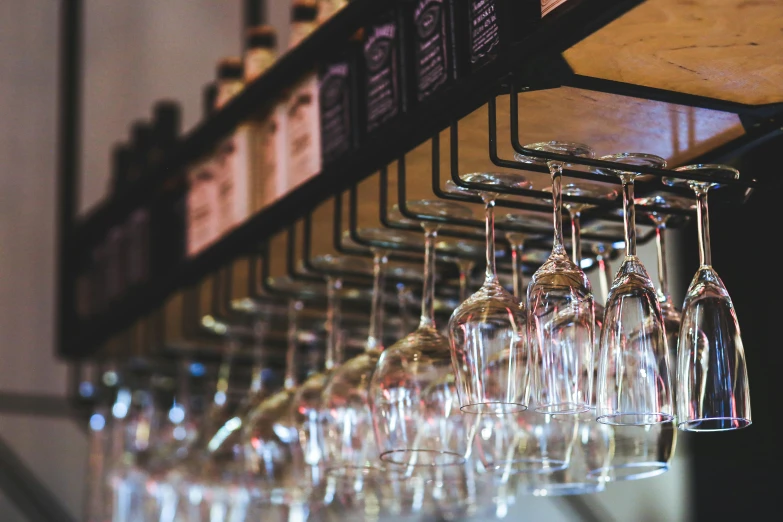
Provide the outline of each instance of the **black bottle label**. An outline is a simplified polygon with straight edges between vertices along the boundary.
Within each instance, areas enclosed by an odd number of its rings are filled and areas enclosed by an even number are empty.
[[[351,141],[351,128],[349,68],[348,63],[336,63],[328,66],[323,72],[319,87],[322,152],[324,162],[331,162],[350,149]]]
[[[470,57],[471,65],[477,64],[494,53],[500,42],[500,38],[499,25],[497,17],[497,0],[472,0],[469,11],[469,17]]]
[[[398,73],[397,27],[395,23],[387,23],[372,27],[363,48],[366,68],[367,131],[371,131],[398,114],[400,110],[400,89]]]
[[[446,6],[444,0],[420,0],[416,5],[414,12],[415,65],[417,74],[417,98],[420,102],[448,80],[448,31]]]

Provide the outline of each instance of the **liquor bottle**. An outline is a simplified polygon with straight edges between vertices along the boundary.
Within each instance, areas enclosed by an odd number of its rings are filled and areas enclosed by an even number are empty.
[[[282,188],[285,194],[319,173],[321,169],[321,145],[319,112],[318,79],[317,71],[313,71],[300,80],[291,90],[286,103],[287,166],[285,182]],[[295,4],[292,9],[291,30],[289,49],[293,49],[316,28],[317,9],[313,5]]]
[[[205,151],[203,156],[187,168],[187,195],[186,199],[187,233],[186,241],[188,257],[195,256],[219,237],[218,197],[219,193],[216,178],[216,160],[212,151]],[[203,90],[203,116],[205,120],[215,111],[218,88],[217,83],[210,83]]]
[[[363,73],[364,79],[362,97],[366,106],[364,111],[366,132],[370,133],[405,112],[407,108],[407,98],[406,94],[407,78],[402,62],[400,22],[398,10],[393,8],[377,17],[364,28],[363,54],[364,60]]]
[[[264,24],[252,27],[247,30],[245,38],[244,67],[244,80],[245,84],[250,83],[260,76],[275,63],[277,56],[277,36],[276,31],[273,26]]]
[[[453,3],[455,14],[454,18],[456,27],[455,34],[460,76],[472,74],[488,63],[493,61],[513,43],[523,38],[540,23],[542,16],[542,6],[540,0],[466,0]]]
[[[177,173],[172,174],[155,170],[155,175],[168,176],[162,182],[151,208],[149,236],[150,240],[148,272],[163,277],[170,273],[185,256],[186,219],[186,199],[187,185],[185,177]],[[153,122],[154,146],[150,155],[151,161],[159,163],[172,154],[180,139],[181,127],[181,107],[179,103],[168,100],[160,100],[153,107]],[[146,279],[147,274],[142,274],[141,280]]]
[[[216,239],[222,236],[232,229],[237,223],[235,216],[235,198],[244,197],[247,192],[240,193],[243,187],[236,187],[236,178],[242,174],[235,171],[238,152],[244,155],[246,150],[237,151],[238,144],[234,134],[219,143],[215,152],[214,177],[218,185],[217,194],[217,199],[214,203],[218,217],[218,230]],[[227,102],[240,93],[244,86],[244,65],[242,59],[237,57],[223,58],[218,64],[217,71],[217,95],[215,109],[220,110]]]
[[[235,224],[241,223],[253,213],[263,207],[266,193],[275,192],[274,151],[268,152],[269,144],[274,135],[274,119],[271,113],[273,107],[262,107],[260,111],[240,126],[235,133],[236,148],[234,171],[236,175],[236,185],[233,215]],[[246,84],[252,82],[265,73],[277,60],[277,33],[271,25],[259,25],[248,29],[245,38],[244,68]],[[265,158],[268,153],[271,157]]]
[[[322,162],[325,167],[352,150],[358,149],[360,136],[359,130],[361,118],[359,113],[360,109],[358,79],[361,75],[363,63],[361,32],[357,32],[350,40],[345,49],[330,59],[325,60],[319,70],[319,101]]]
[[[420,102],[450,83],[457,77],[457,70],[454,46],[454,13],[453,0],[403,0],[401,7],[404,20],[404,31],[406,59],[412,70],[410,86],[411,91],[410,95],[413,100]]]
[[[216,73],[217,89],[215,104],[216,109],[222,108],[226,103],[238,94],[244,88],[243,75],[243,63],[240,57],[227,57],[219,60]]]

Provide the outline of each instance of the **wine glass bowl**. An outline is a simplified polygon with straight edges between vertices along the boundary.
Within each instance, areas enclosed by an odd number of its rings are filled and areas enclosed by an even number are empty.
[[[668,350],[663,319],[655,287],[636,253],[636,237],[633,181],[637,175],[632,166],[650,166],[665,169],[666,163],[663,158],[643,153],[621,153],[603,157],[599,159],[628,165],[628,170],[607,170],[621,178],[623,185],[623,207],[625,219],[625,231],[626,255],[611,287],[605,308],[600,341],[597,399],[597,422],[615,425],[644,425],[668,422],[673,419]]]
[[[688,186],[696,192],[699,238],[700,266],[690,284],[684,301],[679,335],[677,409],[679,428],[688,431],[720,431],[744,428],[752,423],[745,352],[733,303],[722,281],[711,265],[711,260],[707,195],[709,190],[720,186],[723,180],[739,178],[739,171],[728,166],[699,164],[680,167],[674,170],[685,174],[694,173],[711,176],[708,182],[665,177],[662,182],[671,186]]]

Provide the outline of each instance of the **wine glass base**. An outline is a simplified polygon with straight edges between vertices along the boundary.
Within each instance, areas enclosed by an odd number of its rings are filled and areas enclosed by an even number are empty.
[[[727,431],[745,428],[752,424],[751,419],[732,417],[715,417],[711,418],[697,419],[680,422],[677,427],[683,431],[705,432],[712,431]]]
[[[606,467],[594,470],[589,473],[588,477],[604,480],[608,482],[630,481],[654,477],[662,474],[669,470],[670,465],[666,462],[637,462],[614,466]]]
[[[455,452],[440,450],[428,450],[403,449],[387,451],[380,454],[380,459],[385,462],[402,466],[410,467],[431,466],[446,466],[461,465],[465,463],[465,457]]]
[[[589,405],[569,402],[545,405],[541,405],[535,408],[535,412],[543,414],[556,415],[574,415],[590,411]]]
[[[374,466],[359,466],[348,465],[344,466],[327,468],[325,471],[325,475],[329,478],[340,482],[344,481],[349,482],[353,482],[360,478],[366,478],[382,472],[382,469]]]
[[[568,468],[568,461],[564,460],[544,459],[531,459],[517,459],[509,461],[497,461],[490,464],[485,464],[487,474],[500,476],[507,472],[514,474],[546,474],[558,471],[562,471]]]
[[[540,497],[558,496],[591,494],[600,492],[605,490],[605,483],[601,482],[585,482],[587,483],[555,484],[538,487],[531,487],[524,490],[527,493]]]
[[[621,426],[642,426],[659,424],[672,421],[674,415],[663,413],[626,413],[618,412],[618,413],[599,415],[596,419],[596,421],[603,424]]]
[[[499,415],[524,412],[528,409],[527,405],[519,403],[493,402],[486,402],[484,403],[474,403],[462,406],[460,408],[463,413],[474,414],[492,414]]]

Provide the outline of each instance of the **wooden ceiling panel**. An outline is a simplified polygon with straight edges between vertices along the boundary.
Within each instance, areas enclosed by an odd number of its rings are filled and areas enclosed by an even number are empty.
[[[783,0],[648,0],[567,51],[565,57],[576,73],[584,75],[749,104],[783,103]]]

